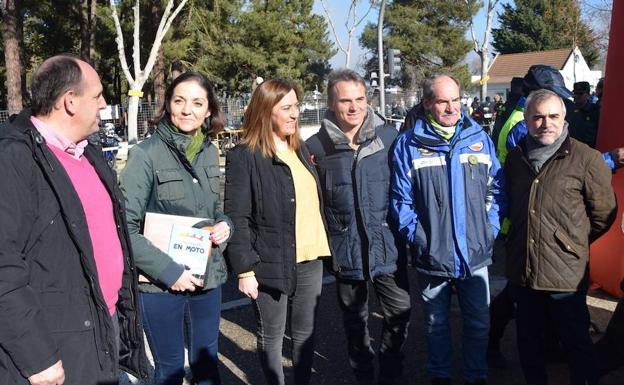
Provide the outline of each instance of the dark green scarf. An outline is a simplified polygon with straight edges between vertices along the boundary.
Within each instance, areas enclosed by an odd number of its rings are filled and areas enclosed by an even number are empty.
[[[163,123],[172,131],[172,132],[182,134],[187,136],[191,141],[185,149],[185,156],[191,165],[195,157],[200,150],[206,138],[206,137],[203,131],[203,127],[198,128],[197,132],[193,137],[179,130],[180,129],[171,123],[172,122],[167,121]]]

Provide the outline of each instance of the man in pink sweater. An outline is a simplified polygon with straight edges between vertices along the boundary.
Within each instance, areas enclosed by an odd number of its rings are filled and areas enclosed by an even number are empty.
[[[32,107],[14,116],[0,127],[0,224],[0,337],[0,383],[41,385],[80,384],[112,384],[117,382],[119,360],[124,369],[140,377],[146,377],[144,348],[136,301],[136,273],[130,251],[121,193],[117,186],[115,174],[108,168],[100,149],[87,144],[87,136],[98,131],[100,110],[106,106],[98,73],[87,63],[70,55],[59,55],[44,61],[33,77],[31,87]]]

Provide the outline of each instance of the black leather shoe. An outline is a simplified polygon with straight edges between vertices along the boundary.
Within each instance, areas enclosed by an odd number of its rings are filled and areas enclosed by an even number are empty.
[[[433,378],[431,382],[431,385],[452,385],[451,379],[449,378]]]
[[[486,385],[487,383],[485,379],[478,379],[480,380],[471,381],[473,382],[467,381],[464,383],[467,385]]]

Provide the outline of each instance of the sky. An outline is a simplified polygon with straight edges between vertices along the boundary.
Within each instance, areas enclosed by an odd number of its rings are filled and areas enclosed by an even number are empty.
[[[347,42],[347,30],[344,24],[348,12],[350,0],[326,0],[325,2],[328,6],[329,11],[333,20],[340,38],[346,48]],[[378,9],[373,9],[368,15],[366,20],[360,24],[353,37],[353,41],[351,54],[350,67],[356,70],[362,70],[358,64],[364,62],[363,57],[365,53],[359,45],[358,39],[367,23],[369,22],[376,23],[378,16]],[[474,20],[475,24],[475,32],[479,45],[482,40],[485,27],[485,10],[483,7],[476,16]],[[343,52],[338,50],[335,56],[330,59],[331,68],[339,68],[344,66],[345,56]],[[366,0],[362,0],[357,9],[358,18],[362,17],[366,12],[369,2]],[[321,4],[320,0],[316,0],[312,12],[326,17],[325,13]],[[466,59],[469,64],[476,56],[473,51]],[[333,33],[330,29],[329,37],[331,41],[335,41]],[[469,31],[466,38],[471,39]],[[496,14],[494,20],[494,26],[496,26]]]

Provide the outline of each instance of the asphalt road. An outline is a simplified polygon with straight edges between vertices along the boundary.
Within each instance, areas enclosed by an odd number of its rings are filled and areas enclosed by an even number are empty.
[[[256,344],[255,333],[255,316],[252,308],[247,300],[240,297],[234,284],[235,279],[231,279],[224,289],[224,308],[221,319],[220,354],[222,383],[229,385],[265,384],[255,350]],[[312,385],[356,385],[349,367],[340,311],[337,305],[335,285],[330,277],[326,276],[321,300],[316,341],[314,370]],[[422,309],[415,295],[416,277],[414,272],[410,267],[410,281],[413,298],[413,307],[408,340],[405,347],[405,377],[404,384],[412,385],[429,384],[426,373],[426,360],[427,356],[422,319]],[[502,343],[502,349],[509,362],[509,368],[505,370],[491,369],[488,380],[490,384],[501,385],[519,385],[524,384],[522,373],[520,369],[515,340],[515,325],[513,321],[508,327]],[[592,319],[603,332],[617,301],[597,291],[588,297]],[[455,298],[453,300],[451,313],[454,353],[454,384],[463,384],[461,373],[461,314]],[[371,294],[370,305],[372,310],[370,320],[370,328],[374,346],[378,347],[381,318],[376,298]],[[566,364],[554,363],[549,366],[550,383],[557,385],[568,385]],[[491,267],[491,289],[493,296],[501,290],[505,282],[501,275],[501,262]],[[290,341],[287,336],[284,341],[284,362],[288,385],[293,383],[291,368]],[[624,385],[624,371],[619,371],[602,379],[601,385]],[[600,333],[593,336],[598,339]],[[191,384],[187,379],[184,384]]]
[[[223,309],[221,317],[219,356],[222,364],[220,369],[223,385],[256,385],[265,384],[256,353],[255,324],[255,315],[247,299],[241,297],[236,286],[236,279],[231,277],[223,289]],[[313,385],[356,385],[349,366],[340,310],[337,305],[335,285],[331,277],[326,276],[321,300],[316,339]],[[405,374],[403,384],[410,385],[430,384],[426,372],[426,347],[423,327],[421,306],[416,296],[416,276],[413,269],[409,267],[413,307],[408,339],[405,348]],[[515,325],[513,321],[508,327],[502,343],[502,351],[509,361],[509,367],[505,370],[491,369],[487,383],[497,385],[521,385],[525,383],[520,368],[515,339]],[[592,320],[597,325],[599,332],[604,330],[617,301],[600,292],[591,292],[588,298]],[[453,298],[451,314],[454,353],[454,367],[453,378],[455,384],[463,384],[461,373],[461,316],[457,301]],[[378,347],[381,324],[381,318],[375,295],[370,296],[371,315],[369,320],[373,346]],[[506,283],[503,277],[503,258],[499,258],[490,269],[490,283],[492,295],[496,295]],[[550,385],[569,385],[566,363],[551,363],[549,367]],[[291,366],[290,341],[287,336],[284,341],[284,364],[288,384],[293,384]],[[624,369],[602,378],[601,385],[624,385]],[[138,383],[122,376],[120,384]],[[601,333],[595,333],[594,338],[599,338]],[[192,383],[186,378],[185,384]]]

